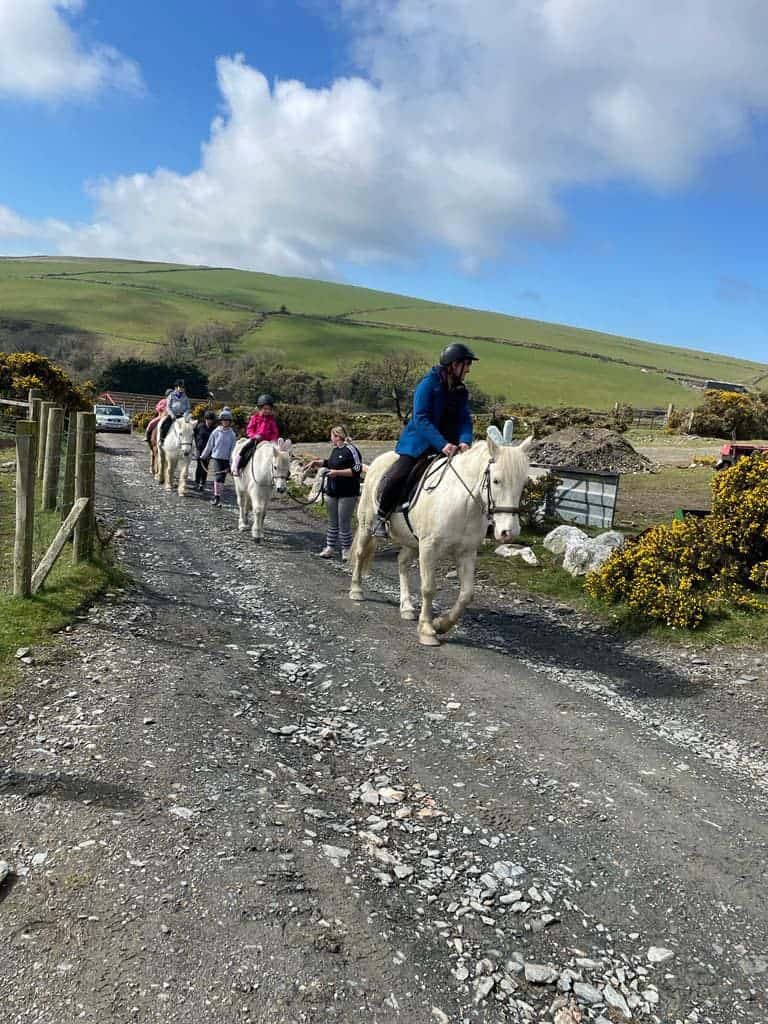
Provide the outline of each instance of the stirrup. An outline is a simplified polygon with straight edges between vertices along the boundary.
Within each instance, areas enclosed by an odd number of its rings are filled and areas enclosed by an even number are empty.
[[[388,537],[387,520],[385,517],[378,515],[370,527],[370,532],[373,537],[385,539]]]

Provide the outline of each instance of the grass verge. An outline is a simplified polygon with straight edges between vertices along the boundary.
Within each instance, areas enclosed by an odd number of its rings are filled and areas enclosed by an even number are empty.
[[[54,634],[64,628],[82,608],[109,587],[120,585],[125,581],[120,569],[106,558],[73,567],[71,561],[71,547],[66,547],[38,594],[29,599],[15,598],[12,594],[13,529],[15,513],[15,499],[12,474],[4,473],[0,475],[0,609],[0,698],[10,696],[19,675],[15,653],[19,647],[35,647],[52,642]],[[60,525],[60,517],[54,513],[37,513],[35,525],[35,563],[41,557]]]
[[[631,636],[643,635],[660,641],[693,645],[703,649],[718,646],[768,648],[768,598],[763,612],[750,612],[734,609],[715,619],[706,622],[696,630],[682,630],[648,623],[624,606],[603,604],[590,597],[583,589],[583,577],[574,578],[562,569],[558,560],[542,546],[545,533],[528,528],[522,531],[518,543],[530,546],[539,560],[540,566],[530,566],[517,557],[502,558],[494,554],[496,543],[490,542],[482,549],[478,559],[477,579],[507,591],[531,594],[561,603],[585,613],[609,627]]]

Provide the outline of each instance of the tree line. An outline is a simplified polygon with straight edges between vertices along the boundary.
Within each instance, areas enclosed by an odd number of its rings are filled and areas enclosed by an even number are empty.
[[[242,405],[254,406],[260,393],[267,391],[280,403],[307,406],[336,406],[340,411],[357,409],[394,412],[402,423],[410,416],[414,388],[428,368],[428,364],[419,353],[404,350],[388,353],[379,358],[360,361],[350,366],[340,365],[333,375],[309,372],[288,364],[279,352],[266,349],[229,358],[223,364],[216,364],[207,372],[192,362],[165,359],[155,361],[132,358],[114,360],[105,367],[97,381],[98,389],[161,395],[179,376],[185,380],[188,393],[197,399],[223,392],[229,401]],[[474,384],[470,389],[473,412],[491,411],[493,404],[503,404],[503,396],[490,397]]]

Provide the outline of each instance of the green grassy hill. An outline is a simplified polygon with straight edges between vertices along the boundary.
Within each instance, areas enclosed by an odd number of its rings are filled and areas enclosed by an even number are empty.
[[[469,339],[481,360],[473,370],[473,379],[489,393],[505,393],[511,400],[534,404],[575,404],[608,409],[617,399],[642,407],[695,404],[701,395],[669,377],[713,378],[752,383],[768,374],[768,365],[510,316],[450,306],[352,286],[244,271],[121,261],[37,257],[0,260],[0,345],[18,323],[70,333],[94,332],[114,354],[151,355],[170,326],[215,321],[236,327],[241,351],[258,352],[259,348],[279,349],[289,362],[322,372],[397,348],[416,349],[431,361],[453,335]],[[290,315],[277,315],[284,306]]]

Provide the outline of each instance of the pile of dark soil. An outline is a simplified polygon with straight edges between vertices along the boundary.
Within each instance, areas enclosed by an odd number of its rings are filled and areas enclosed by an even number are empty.
[[[539,465],[577,469],[598,472],[626,473],[649,472],[654,470],[654,464],[636,451],[622,435],[610,429],[568,427],[533,443],[529,453],[531,462]]]

